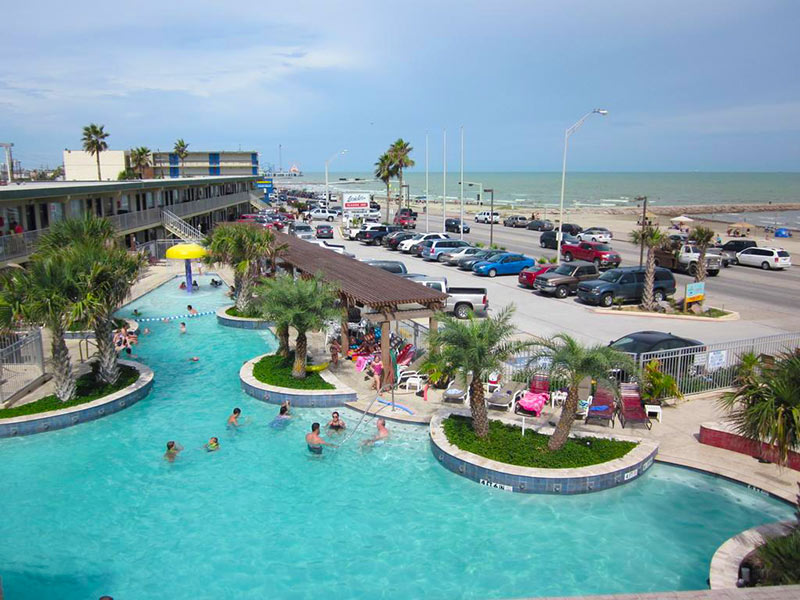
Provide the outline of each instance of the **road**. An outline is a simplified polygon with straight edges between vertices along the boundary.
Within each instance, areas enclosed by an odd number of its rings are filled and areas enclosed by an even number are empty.
[[[346,248],[360,258],[402,259],[410,272],[446,277],[451,286],[487,287],[491,310],[495,311],[510,303],[516,305],[515,324],[521,333],[545,336],[564,331],[588,343],[606,343],[630,332],[647,329],[666,331],[700,340],[708,343],[761,336],[800,330],[797,295],[800,290],[800,273],[795,269],[766,272],[754,268],[738,266],[725,269],[717,277],[708,279],[708,298],[711,305],[740,312],[742,318],[737,321],[711,322],[641,317],[617,314],[597,314],[590,307],[578,302],[574,296],[561,300],[540,295],[518,285],[516,276],[480,277],[442,264],[428,262],[379,247],[368,247],[356,242],[345,241]],[[533,257],[556,255],[554,251],[539,248],[539,233],[522,229],[514,229],[494,225],[494,242],[512,251],[518,251]],[[627,237],[626,232],[614,231],[615,240],[612,245],[622,256],[624,265],[636,265],[639,260],[639,248],[620,238]],[[489,225],[470,223],[472,231],[464,236],[467,241],[489,243]],[[430,216],[430,231],[441,230],[441,217]],[[675,274],[680,289],[693,279],[687,275]]]

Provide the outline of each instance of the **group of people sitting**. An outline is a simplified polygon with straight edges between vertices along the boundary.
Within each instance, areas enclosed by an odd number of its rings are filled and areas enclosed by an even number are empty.
[[[130,331],[127,323],[114,333],[113,340],[114,347],[118,353],[124,351],[129,355],[132,355],[132,347],[138,343],[138,335],[135,333]]]

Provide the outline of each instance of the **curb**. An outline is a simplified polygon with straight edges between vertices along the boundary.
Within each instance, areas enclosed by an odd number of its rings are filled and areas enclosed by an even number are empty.
[[[726,322],[735,321],[740,319],[740,314],[735,311],[725,311],[730,314],[716,318],[711,317],[695,316],[687,314],[671,314],[661,313],[639,312],[620,310],[605,308],[594,307],[589,309],[592,312],[603,315],[612,316],[628,316],[654,318],[701,321],[712,322]]]

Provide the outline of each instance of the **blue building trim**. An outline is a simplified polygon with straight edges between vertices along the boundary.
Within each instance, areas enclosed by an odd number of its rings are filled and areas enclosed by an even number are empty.
[[[180,177],[180,171],[179,167],[170,166],[170,178],[176,178]]]
[[[209,153],[208,158],[209,156],[209,164],[212,165],[216,165],[216,166],[220,165],[220,154],[218,153]]]
[[[170,166],[179,166],[180,162],[178,155],[174,153],[170,153],[169,156],[169,162]]]

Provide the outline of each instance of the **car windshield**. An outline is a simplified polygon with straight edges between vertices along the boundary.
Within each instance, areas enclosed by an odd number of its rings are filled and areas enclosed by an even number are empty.
[[[595,246],[595,250],[600,251],[608,252],[612,250],[612,249],[609,245],[603,244],[599,244]]]
[[[616,341],[611,344],[611,347],[619,351],[635,354],[640,354],[649,351],[651,344],[635,338],[631,336],[626,336]]]
[[[571,275],[573,271],[574,267],[567,265],[561,265],[554,270],[555,274],[564,275]]]
[[[616,272],[612,270],[607,271],[600,276],[599,279],[606,282],[616,282],[621,276],[621,272]]]

